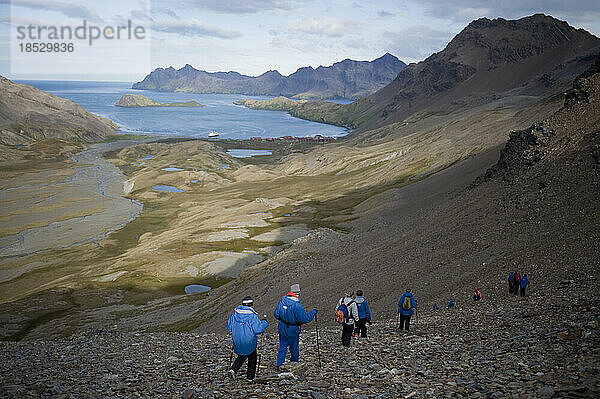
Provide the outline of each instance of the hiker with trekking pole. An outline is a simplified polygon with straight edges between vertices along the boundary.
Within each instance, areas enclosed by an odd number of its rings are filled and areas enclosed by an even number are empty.
[[[343,347],[350,347],[351,339],[354,331],[355,321],[359,319],[358,313],[358,309],[353,297],[353,293],[349,292],[346,296],[342,297],[338,302],[335,311],[335,317],[337,322],[342,325],[342,334],[341,339]]]
[[[410,289],[407,289],[400,299],[398,303],[398,312],[400,316],[400,330],[404,330],[409,331],[410,321],[411,315],[415,314],[415,310],[417,306],[417,303],[412,294]]]
[[[242,305],[237,307],[228,319],[227,328],[231,333],[233,342],[232,353],[230,356],[230,368],[227,375],[233,379],[245,361],[248,360],[246,377],[248,381],[252,381],[255,377],[256,373],[257,359],[257,335],[263,333],[268,326],[265,314],[261,321],[253,307],[253,301],[251,297],[245,297],[242,302]],[[231,366],[231,361],[234,351],[237,357]]]
[[[284,362],[289,348],[291,355],[291,362],[299,362],[299,341],[301,329],[300,326],[313,320],[318,312],[316,308],[307,313],[300,303],[300,284],[293,284],[288,292],[279,302],[274,312],[274,316],[279,322],[278,326],[279,344],[276,366],[279,371]]]

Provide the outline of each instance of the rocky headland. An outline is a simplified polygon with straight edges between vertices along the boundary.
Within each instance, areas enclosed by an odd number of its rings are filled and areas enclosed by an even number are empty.
[[[194,100],[190,100],[186,102],[182,102],[162,103],[155,101],[145,96],[136,94],[124,94],[115,104],[116,106],[123,107],[128,107],[132,108],[145,107],[203,107],[203,105]]]

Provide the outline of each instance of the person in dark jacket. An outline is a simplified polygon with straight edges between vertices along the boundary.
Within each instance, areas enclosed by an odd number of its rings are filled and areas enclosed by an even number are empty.
[[[299,284],[293,284],[289,292],[279,302],[274,312],[274,317],[279,320],[278,328],[279,340],[279,345],[276,365],[278,369],[284,362],[289,347],[292,362],[299,362],[299,338],[301,329],[300,326],[313,320],[317,312],[316,308],[307,313],[300,303],[300,288]]]
[[[450,309],[454,308],[455,304],[455,299],[451,299],[448,304],[447,307],[449,309]]]
[[[508,277],[509,293],[510,294],[512,294],[514,291],[516,286],[515,281],[515,276],[516,272],[511,272]]]
[[[482,300],[483,297],[482,296],[481,290],[478,288],[473,292],[473,299],[474,301],[478,301]]]
[[[515,270],[514,275],[514,282],[513,293],[514,295],[518,295],[519,293],[520,282],[521,276]]]
[[[520,296],[523,297],[525,296],[525,292],[527,285],[531,284],[530,283],[528,279],[527,274],[523,274],[523,275],[520,280]]]
[[[407,289],[400,299],[398,303],[398,313],[400,313],[400,330],[404,329],[409,330],[410,320],[411,316],[415,313],[415,309],[417,305],[417,303],[412,294],[410,289]]]
[[[233,341],[233,350],[237,357],[228,372],[231,378],[235,378],[235,374],[239,371],[244,362],[248,359],[247,372],[247,379],[251,380],[255,379],[257,359],[257,335],[263,333],[268,326],[266,314],[261,321],[252,307],[253,301],[251,297],[245,297],[242,302],[242,305],[237,307],[228,319],[227,325],[227,329],[231,332]]]
[[[356,290],[356,297],[354,301],[358,309],[358,315],[359,319],[355,327],[355,331],[354,334],[357,338],[360,331],[361,338],[367,338],[367,329],[366,325],[367,323],[371,324],[371,316],[369,306],[367,300],[363,296],[363,290]]]

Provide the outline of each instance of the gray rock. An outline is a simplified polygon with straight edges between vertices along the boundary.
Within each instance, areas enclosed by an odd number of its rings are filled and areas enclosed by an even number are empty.
[[[537,390],[537,394],[542,397],[551,398],[554,394],[554,390],[552,386],[547,385],[542,387]]]

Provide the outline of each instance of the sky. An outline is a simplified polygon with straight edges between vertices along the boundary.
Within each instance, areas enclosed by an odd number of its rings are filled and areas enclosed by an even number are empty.
[[[210,72],[232,70],[249,75],[258,75],[272,68],[287,76],[302,66],[330,65],[343,59],[372,60],[388,52],[407,63],[418,62],[440,50],[471,21],[480,17],[514,19],[537,13],[549,14],[600,37],[600,5],[597,0],[522,0],[518,1],[486,0],[402,0],[159,0],[84,0],[74,1],[52,0],[0,0],[0,75],[15,79],[96,80],[138,81],[155,68],[172,66],[178,69],[187,64]],[[68,35],[69,29],[73,32],[79,26],[82,39]],[[53,51],[41,52],[41,47],[50,44]],[[139,36],[131,36],[135,27]],[[119,26],[121,37],[115,37]],[[53,27],[56,35],[49,36]],[[62,36],[56,37],[62,27]]]

